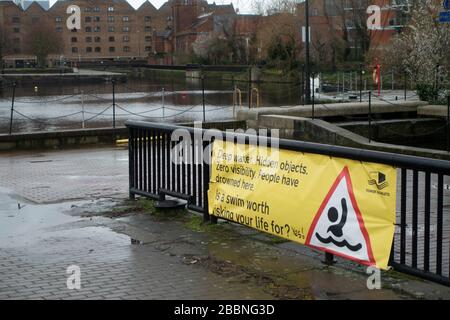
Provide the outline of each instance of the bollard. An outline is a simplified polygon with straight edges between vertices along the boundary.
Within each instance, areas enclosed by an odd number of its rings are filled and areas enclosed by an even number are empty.
[[[15,98],[16,82],[13,82],[12,97],[11,107],[10,122],[9,134],[11,135],[12,134],[13,118],[14,108]]]
[[[369,143],[371,142],[372,136],[372,127],[371,129],[372,121],[372,112],[371,107],[372,93],[373,92],[369,91],[369,111],[368,120],[369,124],[368,128],[369,134],[368,133],[369,139]]]
[[[113,98],[113,128],[116,128],[116,122],[115,105],[116,107],[115,98],[115,84],[116,82],[114,78],[112,81],[112,88],[113,92],[112,90]]]

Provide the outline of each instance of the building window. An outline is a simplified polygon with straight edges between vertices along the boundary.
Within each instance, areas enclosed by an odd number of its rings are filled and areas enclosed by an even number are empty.
[[[109,6],[107,10],[109,11],[107,12],[114,12],[114,7],[113,6]]]
[[[109,42],[115,42],[115,38],[116,37],[113,36],[109,37]]]
[[[94,29],[94,32],[100,32],[101,30],[102,29],[98,26],[97,25]]]
[[[123,32],[129,32],[130,30],[131,29],[127,26],[124,26],[122,29]]]
[[[62,27],[56,27],[56,32],[62,32]]]
[[[151,52],[152,51],[152,47],[150,46],[146,46],[145,48],[145,52]]]
[[[20,54],[21,52],[20,48],[14,48],[13,50],[14,54]]]
[[[148,23],[152,22],[151,21],[151,17],[150,16],[146,16],[145,18],[145,22]]]
[[[72,37],[71,40],[72,43],[76,43],[77,41],[77,37]]]
[[[109,23],[113,23],[114,21],[114,16],[108,16],[107,20]]]
[[[123,36],[123,42],[129,42],[130,40],[129,36]]]
[[[87,53],[91,53],[92,51],[92,47],[86,47],[86,51]]]
[[[127,16],[123,16],[122,21],[125,22],[129,22],[129,17]]]
[[[149,26],[145,26],[145,32],[152,32],[152,28]]]
[[[146,36],[145,38],[145,42],[151,42],[152,41],[152,37],[150,36]]]
[[[123,49],[124,52],[130,52],[130,47],[128,46],[124,46]]]
[[[95,52],[98,52],[96,53],[101,52],[101,48],[100,47],[96,47],[95,50]]]
[[[92,41],[92,37],[86,37],[85,40],[86,42],[91,43]]]
[[[88,27],[85,28],[85,32],[92,32],[92,28],[88,26]]]
[[[13,40],[14,44],[20,44],[20,38],[14,38]]]
[[[96,37],[95,36],[94,41],[97,43],[101,42],[101,38],[100,37]]]
[[[94,12],[100,12],[100,8],[99,7],[95,7],[94,10]]]
[[[62,17],[56,17],[55,20],[56,23],[61,23],[62,21]]]
[[[12,19],[12,23],[20,23],[20,17],[13,17]]]
[[[20,28],[13,28],[13,32],[16,33],[20,33]]]
[[[115,27],[113,26],[109,26],[108,28],[108,32],[115,32]]]
[[[92,12],[92,8],[88,7],[86,7],[84,11],[87,12]]]
[[[100,22],[101,20],[99,16],[95,16],[94,19],[95,22]]]
[[[109,52],[115,52],[115,47],[109,47]]]
[[[78,48],[76,47],[72,47],[72,53],[78,53]]]
[[[86,23],[90,23],[92,20],[92,18],[88,16],[86,18],[85,16],[85,21]]]

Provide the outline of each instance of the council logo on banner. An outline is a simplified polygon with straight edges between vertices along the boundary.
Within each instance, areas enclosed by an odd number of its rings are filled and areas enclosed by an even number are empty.
[[[306,244],[314,248],[347,258],[355,260],[363,264],[372,266],[376,264],[372,250],[370,239],[360,210],[356,201],[349,171],[347,167],[345,167],[332,186],[321,205],[312,223],[307,239]]]
[[[385,174],[381,172],[372,172],[371,174],[370,172],[370,177],[369,182],[368,180],[369,185],[376,186],[379,191],[380,189],[380,191],[388,187],[389,186],[389,182],[388,182]]]

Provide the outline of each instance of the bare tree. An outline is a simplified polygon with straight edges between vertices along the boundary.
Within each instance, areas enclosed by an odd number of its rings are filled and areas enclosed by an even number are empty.
[[[411,21],[404,31],[394,39],[385,54],[393,59],[398,66],[408,73],[411,79],[417,86],[419,92],[424,91],[422,98],[426,98],[426,92],[431,93],[431,98],[436,98],[440,94],[439,79],[448,77],[448,73],[450,68],[450,60],[449,56],[450,46],[450,30],[447,24],[439,23],[437,17],[440,10],[440,3],[432,0],[425,0],[415,3],[411,10]]]
[[[4,67],[4,59],[5,55],[12,53],[12,43],[11,39],[9,35],[4,29],[2,25],[0,25],[0,67],[3,73]]]
[[[24,51],[28,53],[36,56],[37,60],[37,65],[40,67],[45,67],[48,55],[53,54],[58,54],[62,53],[63,49],[63,41],[61,35],[54,28],[50,23],[42,22],[39,25],[27,28],[28,31],[24,38]]]
[[[265,17],[263,22],[258,30],[257,37],[257,41],[260,45],[262,51],[266,53],[266,59],[273,63],[277,64],[278,67],[288,70],[294,69],[299,57],[299,53],[301,49],[300,40],[300,23],[295,15],[289,12],[282,12]]]

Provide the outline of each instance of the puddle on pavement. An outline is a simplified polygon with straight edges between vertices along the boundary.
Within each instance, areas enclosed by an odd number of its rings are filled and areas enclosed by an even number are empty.
[[[115,232],[109,228],[97,224],[90,219],[81,217],[75,213],[77,208],[85,208],[97,206],[95,201],[81,201],[40,205],[28,202],[26,200],[15,197],[9,194],[7,190],[0,188],[0,237],[0,248],[11,248],[30,247],[39,248],[38,243],[58,238],[65,240],[54,243],[64,246],[66,242],[76,242],[77,246],[87,246],[91,243],[114,242],[122,244],[131,244],[130,237]],[[108,202],[102,202],[100,210],[106,207]],[[49,250],[49,246],[43,246],[43,250]]]

